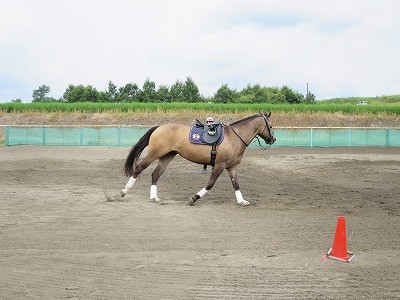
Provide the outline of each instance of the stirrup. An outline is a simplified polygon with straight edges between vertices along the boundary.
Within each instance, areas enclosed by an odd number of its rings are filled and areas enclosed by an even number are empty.
[[[216,130],[215,129],[213,130],[208,130],[208,134],[212,136],[214,136],[216,134]]]

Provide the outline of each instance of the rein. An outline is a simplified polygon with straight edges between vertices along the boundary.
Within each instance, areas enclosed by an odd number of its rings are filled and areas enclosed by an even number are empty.
[[[233,131],[237,136],[246,146],[246,147],[250,145],[246,143],[238,134],[234,129],[235,128],[231,127]]]
[[[259,144],[260,149],[265,150],[266,150],[271,147],[271,144],[269,144],[269,145],[265,147],[266,146],[262,146],[260,141],[259,136],[256,136],[256,138]]]

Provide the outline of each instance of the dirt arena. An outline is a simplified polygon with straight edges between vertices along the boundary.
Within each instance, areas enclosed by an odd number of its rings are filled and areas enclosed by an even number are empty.
[[[146,170],[123,201],[106,201],[104,191],[114,194],[127,184],[122,168],[129,149],[100,147],[40,147],[28,146],[6,147],[0,148],[0,299],[400,299],[400,148],[271,148],[266,151],[247,149],[239,169],[239,178],[244,198],[252,203],[249,207],[237,207],[233,189],[226,171],[221,175],[213,189],[193,207],[187,205],[188,198],[205,186],[209,176],[201,173],[201,166],[190,163],[177,156],[159,182],[159,196],[164,200],[162,205],[148,201],[151,175],[155,165]],[[337,219],[341,215],[346,216],[348,249],[357,256],[350,264],[329,260],[324,256],[333,241]]]

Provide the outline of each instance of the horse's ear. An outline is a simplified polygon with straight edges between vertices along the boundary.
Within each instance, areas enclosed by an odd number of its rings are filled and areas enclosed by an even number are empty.
[[[269,112],[267,116],[269,118],[271,116],[271,112]]]

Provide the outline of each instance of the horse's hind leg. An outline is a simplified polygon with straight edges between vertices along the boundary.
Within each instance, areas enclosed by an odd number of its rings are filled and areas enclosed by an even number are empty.
[[[136,180],[140,173],[150,165],[150,164],[156,159],[148,156],[146,156],[143,160],[143,161],[138,164],[135,168],[124,189],[121,190],[121,197],[124,197],[127,193],[133,186],[136,181]]]
[[[150,200],[153,200],[157,202],[160,202],[161,200],[158,196],[157,187],[157,183],[160,177],[164,172],[166,168],[168,165],[177,154],[177,152],[175,151],[171,151],[165,155],[160,158],[158,164],[156,168],[152,174],[152,184],[150,190]]]
[[[224,170],[224,166],[220,165],[214,167],[214,169],[212,172],[209,180],[206,187],[199,191],[198,193],[191,197],[188,203],[190,205],[194,205],[195,202],[206,194],[214,185],[217,179],[223,171]]]

